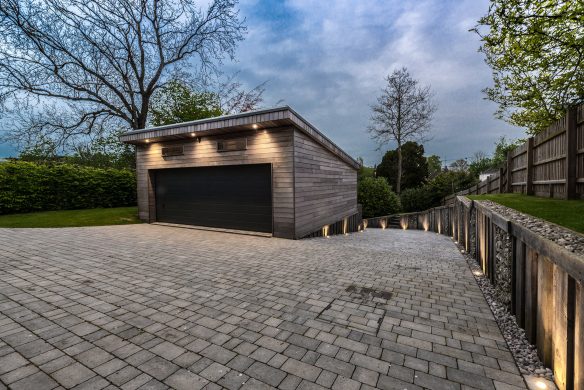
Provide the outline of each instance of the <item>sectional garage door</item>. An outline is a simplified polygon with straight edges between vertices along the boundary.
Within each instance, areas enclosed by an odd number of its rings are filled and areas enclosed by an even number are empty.
[[[247,165],[170,169],[155,170],[156,220],[161,222],[271,233],[272,229],[272,208],[271,167],[269,164]]]

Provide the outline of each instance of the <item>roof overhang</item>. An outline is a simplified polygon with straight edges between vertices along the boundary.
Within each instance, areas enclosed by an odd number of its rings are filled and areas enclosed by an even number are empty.
[[[160,142],[189,139],[196,137],[224,134],[232,134],[243,131],[273,128],[287,126],[291,126],[301,131],[351,166],[358,170],[360,164],[325,136],[317,129],[288,106],[254,111],[199,120],[149,128],[127,132],[120,137],[120,141],[136,145],[152,142]]]

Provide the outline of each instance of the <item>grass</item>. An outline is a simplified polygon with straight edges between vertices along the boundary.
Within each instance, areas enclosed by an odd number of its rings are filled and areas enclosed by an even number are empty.
[[[490,195],[468,195],[469,198],[475,200],[490,200],[519,211],[551,222],[584,234],[584,200],[563,200],[544,198],[519,194],[492,194]]]
[[[122,207],[120,208],[105,208],[78,210],[51,211],[20,214],[0,215],[0,227],[9,228],[48,228],[71,227],[92,226],[119,225],[140,223],[138,216],[137,207]]]

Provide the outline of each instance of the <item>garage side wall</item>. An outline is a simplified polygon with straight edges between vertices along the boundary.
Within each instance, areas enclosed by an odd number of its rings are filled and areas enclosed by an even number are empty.
[[[357,212],[357,171],[332,153],[324,148],[300,131],[294,132],[295,186],[295,201],[296,211],[295,216],[296,238],[300,238],[321,228],[325,225],[334,223]]]
[[[290,128],[276,128],[272,129],[238,133],[223,136],[219,135],[202,137],[200,144],[196,139],[185,141],[155,143],[137,146],[137,155],[138,206],[140,219],[149,222],[156,221],[156,211],[154,195],[155,184],[152,171],[157,169],[197,167],[223,165],[256,164],[268,163],[272,165],[272,185],[274,232],[275,237],[294,238],[293,155],[293,148],[294,130]],[[222,152],[217,152],[217,141],[232,138],[243,138],[247,138],[247,150],[240,151]],[[183,145],[184,154],[180,156],[162,157],[162,146]]]

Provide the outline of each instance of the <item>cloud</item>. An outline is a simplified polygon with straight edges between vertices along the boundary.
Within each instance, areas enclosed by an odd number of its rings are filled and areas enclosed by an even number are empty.
[[[369,165],[378,162],[382,154],[366,133],[371,106],[383,86],[383,78],[397,67],[406,66],[414,77],[433,88],[439,108],[434,122],[433,139],[425,144],[427,152],[438,154],[448,160],[469,156],[478,150],[491,151],[497,138],[502,134],[519,138],[523,132],[493,118],[494,105],[484,100],[481,91],[491,80],[490,71],[477,51],[479,44],[478,38],[468,31],[488,7],[488,0],[445,1],[433,0],[411,2],[395,1],[359,1],[341,0],[330,2],[310,0],[266,1],[257,0],[241,2],[242,12],[248,19],[249,34],[238,50],[238,63],[227,66],[232,70],[240,69],[243,81],[250,86],[269,80],[266,97],[269,104],[282,99],[297,110],[353,156],[362,156]]]

